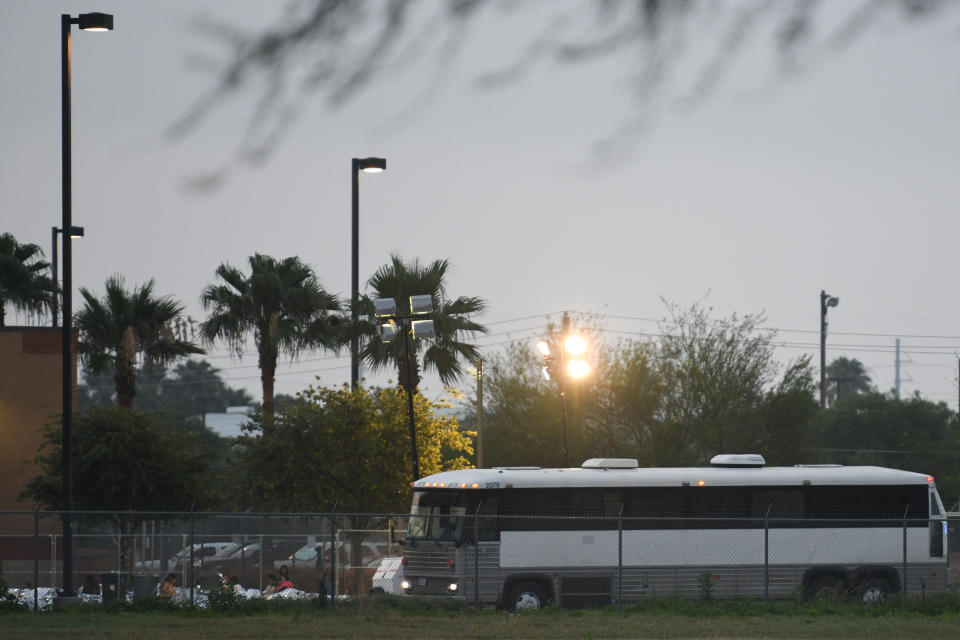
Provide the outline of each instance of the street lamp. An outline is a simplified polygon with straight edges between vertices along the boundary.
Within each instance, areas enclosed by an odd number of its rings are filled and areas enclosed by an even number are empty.
[[[53,293],[51,309],[52,325],[54,328],[58,326],[58,302],[59,294],[58,265],[58,248],[57,235],[63,232],[61,227],[51,226],[51,281]],[[84,237],[84,228],[79,226],[72,226],[70,236],[72,238]]]
[[[560,391],[563,439],[563,450],[562,467],[568,466],[567,414],[566,409],[566,387],[565,382],[566,378],[578,379],[588,375],[590,371],[590,366],[582,357],[587,351],[587,341],[582,335],[570,333],[570,324],[568,315],[564,313],[562,320],[560,342],[557,355],[553,355],[550,345],[547,341],[540,341],[537,346],[546,363],[542,369],[543,375],[548,380],[552,379],[549,372],[550,365],[558,361],[559,367],[557,382]]]
[[[351,361],[350,384],[351,391],[355,389],[359,378],[359,336],[355,333],[358,320],[359,274],[358,260],[359,244],[359,172],[378,173],[386,170],[386,159],[373,157],[366,158],[353,158],[351,167],[352,195],[352,222],[351,287]]]
[[[826,358],[825,354],[827,326],[827,311],[828,307],[837,307],[840,298],[831,296],[821,289],[820,298],[821,338],[820,357],[820,408],[826,408]]]
[[[62,457],[63,495],[63,595],[69,597],[75,596],[73,582],[73,545],[71,517],[73,492],[72,483],[72,392],[73,388],[72,267],[72,252],[70,239],[65,234],[63,245],[63,265],[62,288],[63,304],[62,345]],[[71,25],[76,24],[83,31],[105,31],[113,29],[113,15],[99,12],[80,14],[76,17],[66,14],[61,14],[61,71],[62,105],[62,216],[61,229],[73,231],[72,218],[72,181],[71,116]]]
[[[416,440],[414,404],[413,372],[408,344],[408,335],[410,341],[420,338],[434,337],[435,333],[433,320],[416,318],[425,318],[433,309],[433,301],[431,295],[415,295],[409,297],[410,311],[409,315],[398,315],[396,301],[391,298],[379,298],[374,300],[374,315],[380,323],[379,328],[380,339],[389,343],[399,334],[403,334],[404,357],[407,369],[407,378],[409,387],[408,396],[409,430],[411,445],[411,454],[413,481],[419,480],[419,461]]]

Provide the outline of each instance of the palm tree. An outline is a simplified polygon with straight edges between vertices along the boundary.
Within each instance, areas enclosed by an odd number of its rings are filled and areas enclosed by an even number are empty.
[[[0,327],[5,326],[5,306],[9,301],[15,309],[25,311],[31,314],[38,314],[50,307],[57,288],[51,281],[48,272],[51,265],[42,259],[43,253],[39,246],[34,244],[20,244],[12,234],[3,232],[0,236]]]
[[[85,288],[81,288],[85,306],[76,314],[76,325],[80,334],[78,350],[86,371],[93,376],[113,370],[118,405],[129,409],[136,394],[136,375],[138,355],[146,366],[164,366],[171,361],[193,354],[205,353],[202,349],[190,341],[176,337],[170,327],[183,311],[184,306],[169,296],[154,297],[155,281],[151,279],[141,286],[127,292],[122,275],[113,275],[106,282],[106,295],[100,300]]]
[[[485,309],[486,303],[482,298],[461,296],[452,301],[446,298],[444,280],[449,264],[447,260],[436,260],[425,266],[416,259],[406,264],[398,255],[391,255],[391,262],[377,270],[367,283],[377,298],[393,298],[402,314],[409,311],[409,297],[413,295],[431,295],[434,310],[429,316],[434,322],[435,335],[428,343],[413,340],[407,331],[403,333],[406,345],[400,340],[384,341],[380,339],[375,324],[367,321],[360,329],[367,337],[360,356],[375,369],[390,365],[396,367],[399,385],[409,394],[415,394],[420,381],[421,361],[419,354],[422,349],[422,369],[436,371],[444,384],[451,384],[463,374],[462,361],[475,362],[480,353],[475,346],[463,339],[475,333],[486,333],[487,328],[469,318]],[[373,302],[366,296],[361,302],[361,314],[372,318]]]
[[[863,363],[854,358],[839,357],[833,360],[826,369],[828,384],[827,394],[831,405],[843,398],[863,393],[868,393],[874,389],[871,378],[867,373]]]
[[[340,304],[337,298],[321,287],[312,269],[294,256],[280,260],[266,255],[256,254],[248,259],[252,272],[248,277],[238,269],[223,262],[215,273],[226,284],[210,284],[202,291],[201,300],[203,308],[211,311],[208,319],[201,324],[201,336],[206,343],[211,344],[218,339],[224,340],[237,354],[241,354],[247,334],[252,332],[258,354],[263,392],[263,413],[271,417],[274,412],[274,380],[279,352],[283,351],[294,357],[304,349],[318,346],[335,349],[342,345],[342,320],[339,316]]]

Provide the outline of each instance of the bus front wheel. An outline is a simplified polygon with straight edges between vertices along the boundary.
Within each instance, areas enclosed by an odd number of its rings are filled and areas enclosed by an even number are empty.
[[[528,610],[534,610],[541,609],[546,604],[547,596],[542,587],[536,583],[531,581],[525,581],[515,584],[509,591],[506,604],[510,611]]]

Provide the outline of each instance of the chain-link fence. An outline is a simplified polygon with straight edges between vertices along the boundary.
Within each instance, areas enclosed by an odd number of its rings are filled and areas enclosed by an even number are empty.
[[[373,573],[381,558],[398,552],[405,525],[389,514],[356,515],[303,513],[265,514],[243,513],[89,512],[73,512],[72,519],[74,588],[80,592],[100,594],[105,601],[130,593],[134,596],[156,594],[163,579],[170,576],[188,597],[220,586],[224,577],[247,588],[265,591],[282,572],[301,591],[336,595],[369,593]],[[63,513],[40,510],[32,512],[0,512],[0,577],[12,588],[63,588]]]
[[[931,593],[960,582],[954,550],[960,551],[960,514],[950,515],[948,532],[938,520],[795,520],[785,519],[565,517],[446,514],[178,513],[172,512],[74,512],[71,518],[74,550],[74,587],[86,593],[99,593],[103,599],[156,593],[163,578],[172,574],[189,598],[218,586],[223,575],[250,589],[265,590],[283,570],[302,592],[360,596],[371,592],[373,575],[382,557],[403,555],[406,593],[457,596],[479,605],[497,604],[511,608],[554,601],[566,607],[614,605],[649,596],[748,597],[782,597],[800,592],[821,596],[832,591],[864,596],[869,593]],[[63,584],[63,513],[39,511],[0,512],[0,577],[13,588],[60,588]]]

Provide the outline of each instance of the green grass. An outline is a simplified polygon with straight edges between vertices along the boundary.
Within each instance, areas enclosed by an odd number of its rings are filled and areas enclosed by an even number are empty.
[[[21,639],[42,638],[151,638],[177,640],[188,638],[508,638],[772,638],[960,638],[960,599],[954,593],[920,600],[911,600],[905,608],[895,603],[875,607],[856,603],[815,603],[791,600],[766,602],[743,599],[706,601],[689,599],[654,599],[630,605],[619,613],[614,606],[599,610],[569,611],[555,607],[517,614],[489,611],[472,612],[456,600],[385,597],[362,598],[339,604],[333,609],[317,609],[313,603],[290,601],[250,601],[225,611],[173,608],[166,602],[148,598],[131,605],[82,605],[59,611],[34,614],[26,612],[0,613],[0,637]]]

